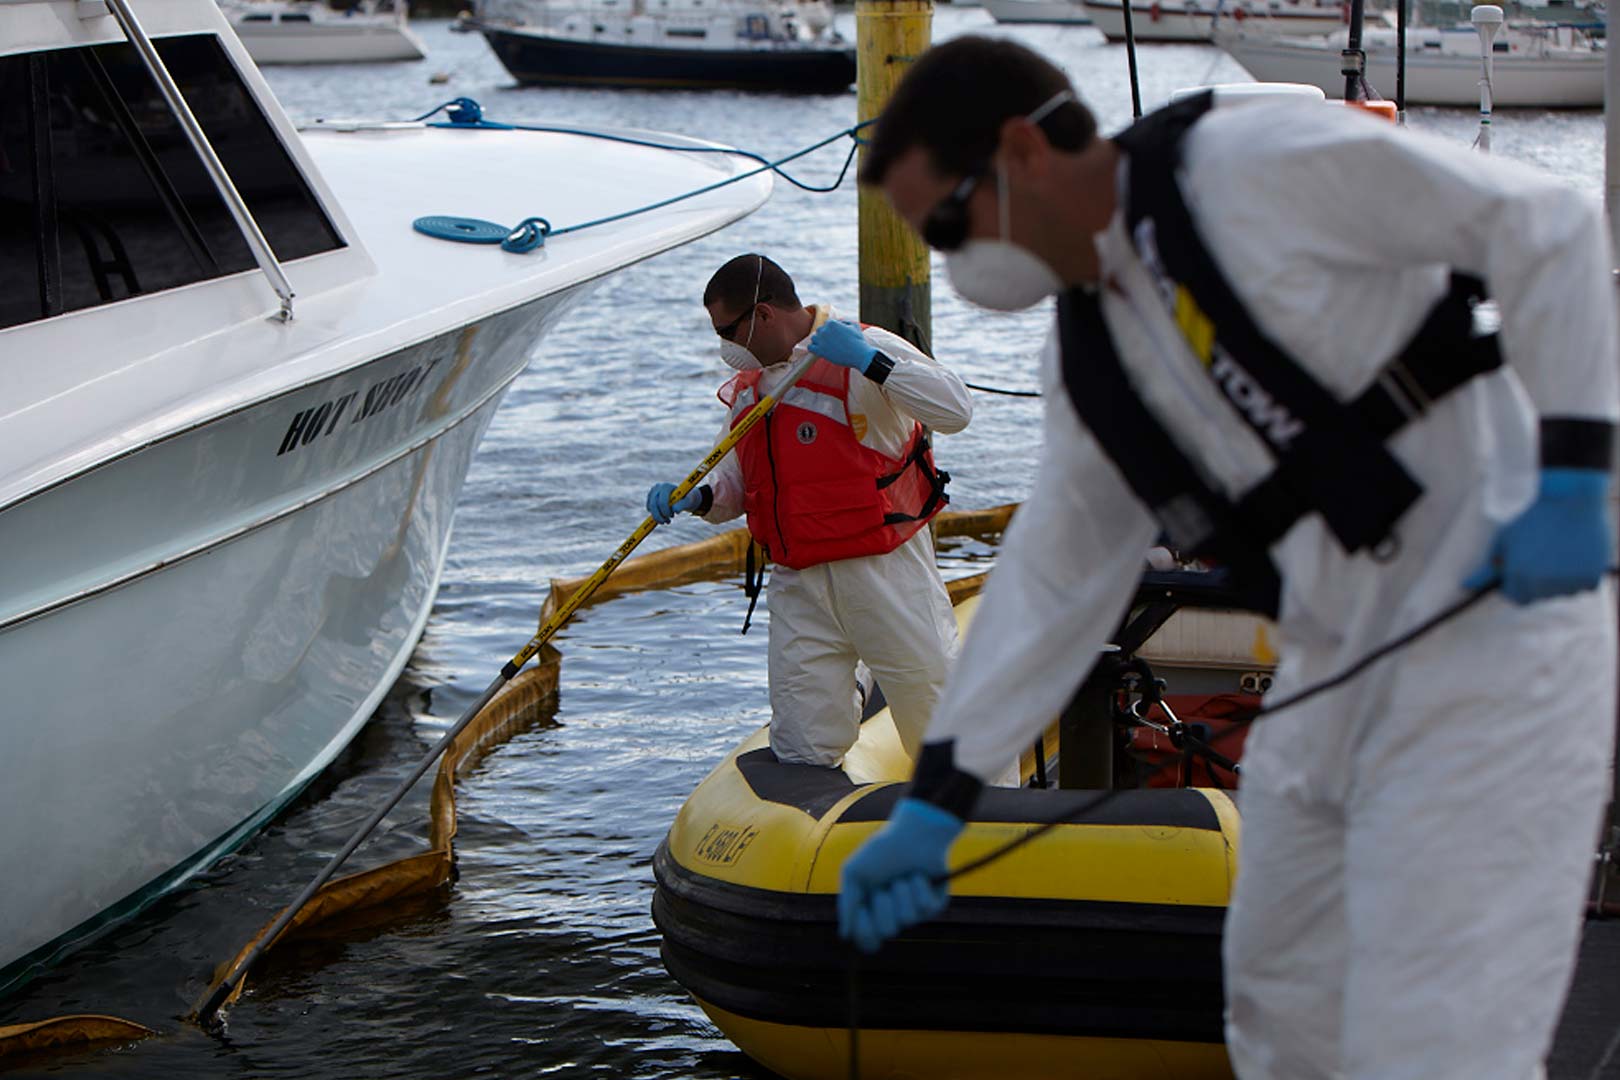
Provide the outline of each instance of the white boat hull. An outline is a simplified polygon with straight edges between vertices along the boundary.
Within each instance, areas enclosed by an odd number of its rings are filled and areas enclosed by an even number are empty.
[[[331,761],[369,717],[410,656],[431,609],[459,491],[483,430],[541,334],[589,285],[528,304],[196,428],[53,487],[0,514],[0,632],[0,685],[7,687],[0,760],[0,818],[8,822],[7,865],[28,870],[7,875],[0,932],[0,986],[26,977],[105,923],[136,910],[246,838]]]
[[[422,59],[426,54],[426,46],[408,26],[391,21],[347,22],[339,18],[306,23],[267,23],[237,22],[234,27],[255,62],[259,64],[305,64],[406,61]]]
[[[212,0],[136,0],[159,51],[186,59],[210,108],[197,111],[242,192],[289,254],[279,267],[227,269],[199,258],[154,194],[139,229],[123,224],[117,281],[93,279],[96,263],[38,260],[40,308],[7,308],[0,356],[50,359],[6,366],[0,402],[0,816],[7,824],[0,861],[0,992],[200,870],[282,808],[359,730],[405,664],[430,612],[458,494],[484,426],[552,323],[604,276],[722,228],[761,205],[771,185],[745,162],[554,131],[343,122],[297,134]],[[0,58],[95,46],[144,110],[136,54],[111,16],[64,17],[71,3],[0,2]],[[410,226],[453,190],[456,211],[510,224],[534,212],[534,176],[547,176],[545,208],[563,222],[595,221],[705,186],[704,196],[560,237],[530,256],[438,239]],[[77,103],[100,101],[96,85],[66,79],[48,89],[63,96],[61,113],[95,126],[96,137],[62,140],[90,156],[65,159],[61,190],[91,189],[123,151]],[[188,258],[200,276],[139,291],[139,283]],[[28,62],[31,115],[55,105]],[[272,285],[284,274],[297,299],[280,301]],[[181,162],[188,147],[170,135],[165,150]],[[164,212],[177,227],[171,238],[152,224]],[[34,189],[12,176],[8,196]]]
[[[1493,58],[1493,103],[1495,107],[1599,107],[1604,101],[1604,54],[1596,52],[1566,57],[1520,57],[1499,54]],[[1283,41],[1243,33],[1217,37],[1220,46],[1259,81],[1292,82],[1319,86],[1331,98],[1343,98],[1344,87],[1338,48]],[[1409,51],[1406,66],[1406,98],[1407,104],[1478,107],[1481,64],[1477,57],[1421,54]],[[1367,52],[1366,79],[1384,98],[1395,98],[1395,56],[1393,51]]]
[[[1080,0],[983,0],[983,5],[996,21],[1004,23],[1033,23],[1083,25],[1090,25],[1092,20]]]
[[[1269,32],[1296,35],[1327,34],[1343,24],[1337,8],[1306,12],[1267,8],[1263,5],[1244,6],[1225,3],[1217,14],[1215,2],[1205,5],[1132,2],[1133,35],[1137,41],[1151,43],[1206,42],[1212,40],[1213,29],[1217,24],[1262,26]],[[1111,41],[1125,41],[1124,6],[1121,2],[1084,0],[1084,5],[1094,24]]]

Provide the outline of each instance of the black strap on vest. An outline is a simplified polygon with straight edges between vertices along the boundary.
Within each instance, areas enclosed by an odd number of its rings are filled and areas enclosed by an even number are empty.
[[[769,560],[769,552],[750,536],[746,548],[744,590],[749,602],[740,634],[746,635],[751,625],[751,619],[764,586],[765,578],[765,567]]]
[[[1250,609],[1274,615],[1279,605],[1280,581],[1264,545],[1254,542],[1228,499],[1216,491],[1181,450],[1138,395],[1116,353],[1095,295],[1075,288],[1060,296],[1058,304],[1059,341],[1065,385],[1077,413],[1118,469],[1128,486],[1161,523],[1172,547],[1184,553],[1212,558],[1228,568],[1232,585]]]
[[[1476,278],[1454,273],[1449,293],[1439,301],[1400,355],[1384,367],[1370,386],[1347,406],[1349,413],[1381,440],[1385,440],[1411,422],[1426,414],[1435,402],[1472,379],[1503,366],[1496,335],[1472,337],[1473,306],[1483,297],[1483,284]],[[1287,463],[1248,492],[1238,501],[1238,513],[1252,522],[1251,532],[1268,547],[1312,508],[1297,494],[1302,484],[1282,482],[1281,474],[1292,463]]]
[[[1129,155],[1130,181],[1126,216],[1142,259],[1184,289],[1214,328],[1211,371],[1237,413],[1265,440],[1278,459],[1274,471],[1235,502],[1215,487],[1182,451],[1140,398],[1114,347],[1096,295],[1075,289],[1059,299],[1058,314],[1065,385],[1077,411],[1134,492],[1159,520],[1174,548],[1222,562],[1253,609],[1275,615],[1281,585],[1267,550],[1305,514],[1319,512],[1347,552],[1377,547],[1391,539],[1393,526],[1423,490],[1387,449],[1386,440],[1452,390],[1502,365],[1495,336],[1473,337],[1473,307],[1485,295],[1482,281],[1459,274],[1404,349],[1354,401],[1343,405],[1260,330],[1220,272],[1197,232],[1175,180],[1182,136],[1211,106],[1206,93],[1155,112],[1116,138]],[[1223,359],[1240,366],[1253,407],[1257,388],[1266,398],[1250,413],[1215,368]],[[1279,415],[1298,422],[1282,438],[1273,423]]]
[[[1213,357],[1205,360],[1234,410],[1267,444],[1280,462],[1274,480],[1322,515],[1342,546],[1351,553],[1381,543],[1423,491],[1375,433],[1346,413],[1339,401],[1258,326],[1220,271],[1199,234],[1175,179],[1184,134],[1212,105],[1212,94],[1207,92],[1176,103],[1138,122],[1115,139],[1130,159],[1126,215],[1132,238],[1150,269],[1159,269],[1187,292],[1214,326]]]
[[[931,490],[917,515],[894,512],[884,515],[884,525],[892,525],[927,519],[939,508],[951,501],[945,487],[951,478],[948,472],[930,466],[927,455],[931,447],[931,439],[925,431],[915,442],[912,450],[898,469],[877,479],[876,488],[881,491],[900,478],[908,468],[915,467],[922,470],[930,485]]]

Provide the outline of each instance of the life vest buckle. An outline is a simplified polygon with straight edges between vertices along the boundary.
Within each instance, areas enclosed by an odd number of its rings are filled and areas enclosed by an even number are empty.
[[[1415,421],[1426,413],[1433,405],[1433,400],[1424,390],[1421,384],[1403,361],[1397,358],[1386,365],[1377,376],[1377,380],[1394,404],[1405,416],[1408,422]]]

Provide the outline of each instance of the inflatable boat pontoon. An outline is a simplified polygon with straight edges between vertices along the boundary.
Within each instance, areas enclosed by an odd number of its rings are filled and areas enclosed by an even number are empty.
[[[1097,1080],[1231,1076],[1222,1041],[1221,925],[1236,867],[1239,816],[1227,791],[1153,786],[1116,792],[1099,804],[1096,790],[986,788],[951,860],[964,865],[1054,817],[1074,819],[1000,860],[953,881],[953,902],[939,918],[903,934],[851,971],[851,948],[836,935],[835,902],[842,862],[886,820],[911,771],[887,711],[875,700],[842,770],[781,764],[761,728],[698,785],[656,854],[654,908],[667,968],[734,1044],[771,1070],[794,1079],[847,1076],[852,985],[855,992],[862,1077],[1001,1077],[1018,1074]],[[1127,752],[1127,732],[1109,730],[1109,754]],[[957,608],[964,624],[977,600],[971,598]],[[1119,692],[1106,692],[1109,710],[1121,705]],[[1061,729],[1084,731],[1066,716]]]

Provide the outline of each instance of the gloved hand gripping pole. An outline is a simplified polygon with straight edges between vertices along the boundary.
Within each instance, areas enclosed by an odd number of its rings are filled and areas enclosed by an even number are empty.
[[[209,1026],[238,985],[301,910],[400,801],[503,686],[525,666],[658,525],[649,514],[599,569],[548,618],[531,640],[504,665],[498,675],[326,864],[198,1007],[193,1017],[200,1025]],[[761,398],[670,495],[672,504],[690,492],[749,432],[771,412],[784,394],[805,374],[817,357],[808,353],[791,367],[775,391]]]

